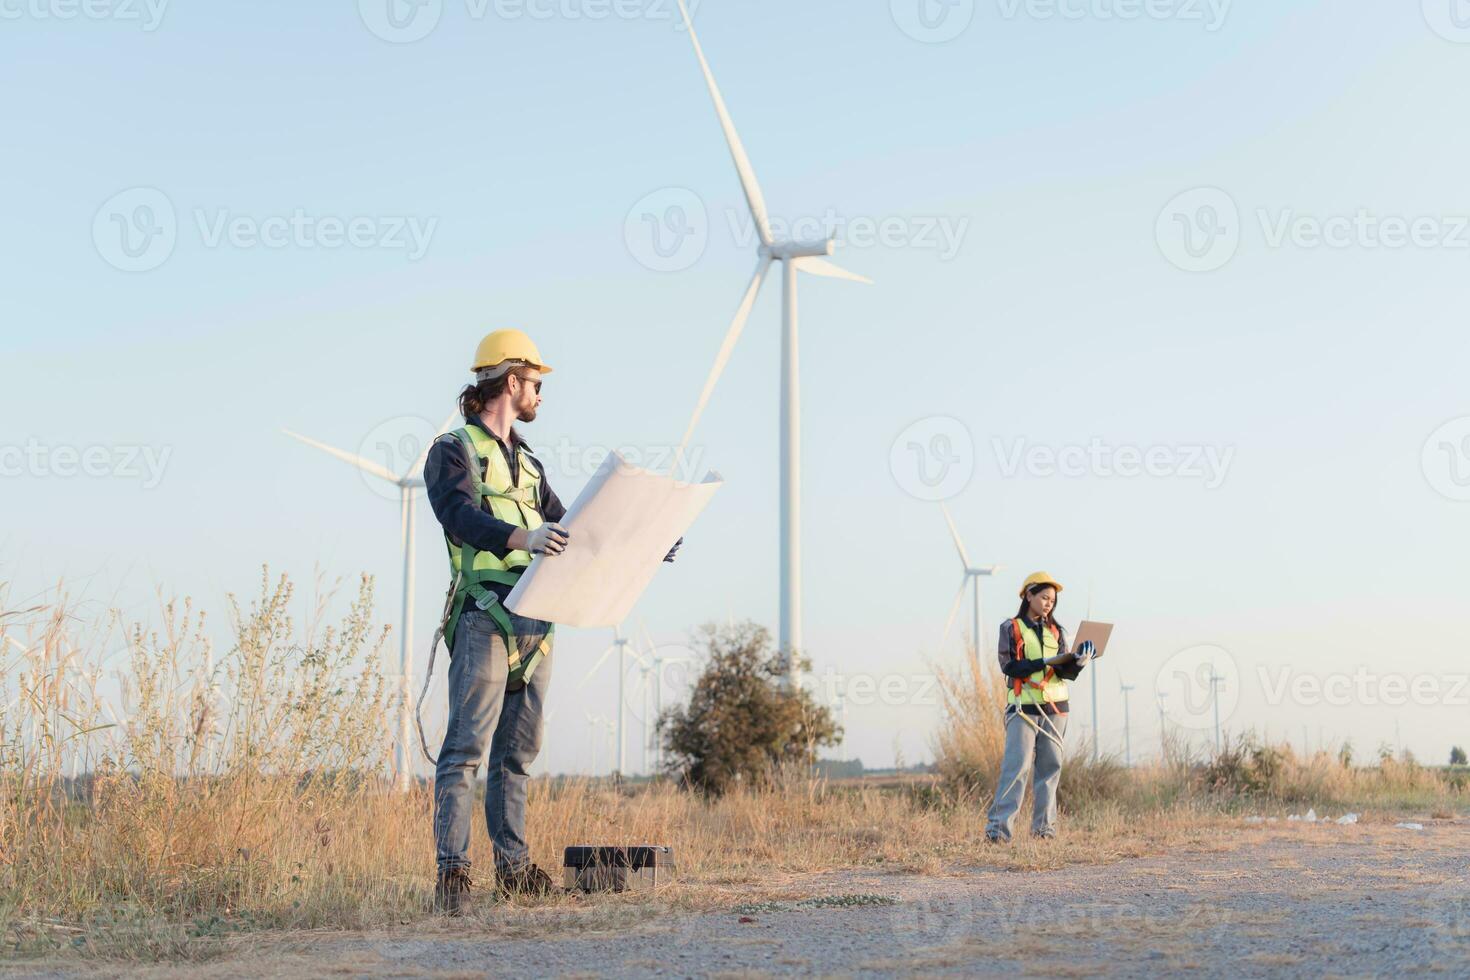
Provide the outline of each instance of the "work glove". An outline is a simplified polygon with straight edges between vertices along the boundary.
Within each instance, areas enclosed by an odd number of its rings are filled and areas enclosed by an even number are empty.
[[[683,538],[681,537],[670,550],[663,560],[665,563],[674,563],[676,555],[683,543]]]
[[[1093,658],[1095,651],[1095,646],[1092,641],[1085,641],[1075,650],[1073,654],[1076,665],[1080,667],[1085,665]]]
[[[569,531],[561,525],[547,522],[534,530],[528,532],[528,550],[535,554],[559,555],[564,551],[569,539]]]

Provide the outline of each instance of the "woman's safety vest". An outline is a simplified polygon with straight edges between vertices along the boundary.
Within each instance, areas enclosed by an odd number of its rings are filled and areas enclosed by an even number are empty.
[[[1068,700],[1068,690],[1066,682],[1056,676],[1052,668],[1048,667],[1025,678],[1011,678],[1006,702],[1012,705],[1031,705]],[[1013,642],[1012,647],[1016,657],[1027,660],[1048,659],[1057,655],[1060,650],[1060,630],[1053,624],[1048,624],[1041,636],[1024,625],[1018,616],[1009,622]]]
[[[519,651],[509,615],[487,583],[514,586],[533,557],[524,550],[510,551],[503,557],[477,550],[467,543],[457,543],[445,534],[455,586],[449,605],[444,634],[447,647],[453,651],[454,633],[467,601],[491,616],[504,636],[510,659],[510,686],[514,689],[526,680],[550,647],[551,633],[534,652]],[[475,426],[466,426],[451,433],[464,450],[479,505],[498,519],[530,532],[544,524],[540,510],[542,472],[523,446],[516,446],[519,478],[512,480],[509,465],[498,441]]]

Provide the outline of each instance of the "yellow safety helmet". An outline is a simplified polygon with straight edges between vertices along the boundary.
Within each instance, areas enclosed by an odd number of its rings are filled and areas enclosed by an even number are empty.
[[[527,334],[517,329],[502,329],[486,335],[478,345],[471,370],[484,380],[500,376],[508,367],[497,371],[493,369],[510,362],[515,362],[538,369],[542,374],[551,374],[552,368],[544,363],[538,349]]]
[[[1031,589],[1039,585],[1048,585],[1054,588],[1059,594],[1063,589],[1062,585],[1046,572],[1036,572],[1027,577],[1021,588],[1019,595],[1023,599]]]

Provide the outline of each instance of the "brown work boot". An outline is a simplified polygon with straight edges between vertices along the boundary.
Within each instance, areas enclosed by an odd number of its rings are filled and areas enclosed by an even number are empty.
[[[435,907],[438,912],[453,917],[464,916],[472,910],[471,881],[468,869],[461,867],[440,869],[435,896]]]
[[[504,871],[497,869],[497,883],[502,893],[507,896],[546,896],[560,891],[546,872],[533,863],[514,871]]]

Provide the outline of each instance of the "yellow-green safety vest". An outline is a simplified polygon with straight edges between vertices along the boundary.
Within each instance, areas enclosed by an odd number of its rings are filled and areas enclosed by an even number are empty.
[[[467,543],[458,543],[445,534],[453,574],[458,586],[452,599],[444,634],[448,649],[453,650],[454,632],[467,601],[489,614],[505,638],[510,662],[510,684],[514,689],[528,679],[538,663],[550,650],[551,630],[536,651],[519,651],[509,615],[494,592],[486,588],[486,582],[514,586],[533,557],[525,550],[510,551],[502,557],[475,549]],[[544,523],[540,510],[542,471],[522,445],[516,445],[518,477],[513,481],[508,462],[498,440],[472,424],[450,433],[464,451],[480,506],[498,519],[530,532]]]
[[[1067,683],[1049,667],[1023,678],[1009,679],[1007,702],[1011,705],[1034,705],[1050,702],[1066,701],[1069,697]],[[1034,631],[1023,624],[1020,618],[1014,618],[1010,623],[1015,655],[1022,660],[1048,659],[1058,655],[1060,648],[1060,633],[1056,626],[1049,625],[1043,629],[1041,638]]]

